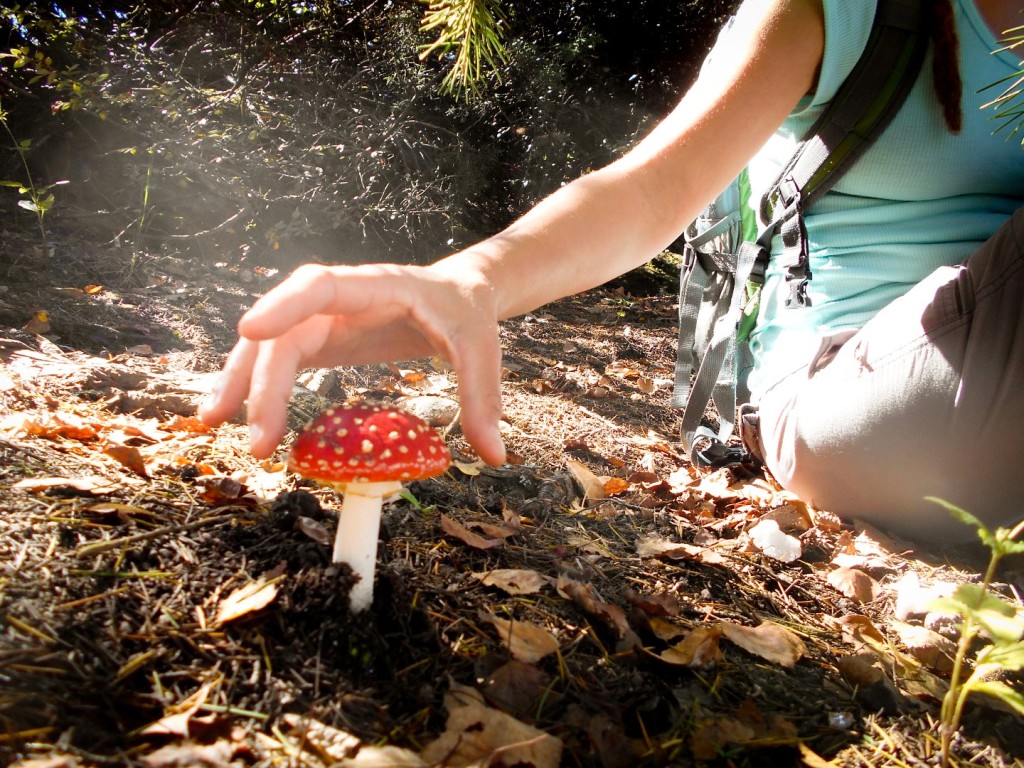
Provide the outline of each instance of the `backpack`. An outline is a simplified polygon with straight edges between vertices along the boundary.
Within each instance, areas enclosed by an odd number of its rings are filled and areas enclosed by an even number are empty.
[[[746,374],[753,365],[747,341],[756,321],[760,294],[774,236],[781,235],[784,248],[779,261],[784,265],[790,292],[785,305],[795,308],[808,305],[807,284],[811,277],[803,212],[812,206],[854,163],[890,122],[914,84],[929,43],[920,0],[879,0],[872,29],[861,58],[822,115],[799,142],[794,153],[754,210],[750,205],[750,186],[745,169],[686,230],[679,296],[679,335],[672,406],[682,410],[681,440],[694,466],[718,466],[746,459],[744,448],[730,445],[738,404],[747,402]],[[719,414],[719,429],[712,429],[704,417],[711,402]]]

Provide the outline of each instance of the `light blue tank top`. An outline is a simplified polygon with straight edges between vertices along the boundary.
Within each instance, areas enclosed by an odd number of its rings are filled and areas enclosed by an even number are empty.
[[[992,53],[1001,47],[970,0],[954,0],[963,87],[963,130],[956,136],[947,131],[933,87],[930,52],[911,94],[888,128],[845,176],[805,216],[810,252],[809,307],[786,308],[785,271],[773,260],[767,273],[757,325],[750,339],[755,364],[748,382],[755,402],[763,392],[810,361],[824,336],[860,327],[878,311],[940,266],[960,264],[1006,221],[1010,214],[1024,203],[1024,150],[1019,133],[1008,140],[1005,131],[994,135],[998,123],[991,108],[981,109],[999,90],[978,91],[1020,69],[1020,58],[1011,52]],[[859,59],[869,35],[876,5],[875,0],[825,0],[825,52],[816,92],[806,97],[750,166],[753,200],[757,200],[792,154],[796,141],[810,127]],[[778,237],[772,254],[782,251]]]

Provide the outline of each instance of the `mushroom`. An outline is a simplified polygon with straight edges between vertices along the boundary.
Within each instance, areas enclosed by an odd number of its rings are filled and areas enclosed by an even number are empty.
[[[350,610],[354,613],[367,609],[372,601],[380,516],[383,499],[399,491],[403,482],[436,476],[450,466],[450,453],[440,436],[420,418],[397,407],[364,401],[330,407],[312,420],[299,435],[292,448],[288,463],[290,471],[343,492],[343,497],[332,557],[333,563],[347,563],[358,578],[350,593]]]

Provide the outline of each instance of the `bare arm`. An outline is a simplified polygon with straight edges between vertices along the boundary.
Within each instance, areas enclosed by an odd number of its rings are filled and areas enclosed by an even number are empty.
[[[716,57],[716,66],[704,74],[674,110],[637,147],[612,165],[583,177],[550,196],[500,234],[448,259],[461,269],[478,267],[498,293],[499,315],[503,318],[526,312],[550,300],[596,286],[651,259],[672,242],[704,206],[734,178],[792,110],[800,98],[814,87],[823,51],[824,35],[820,0],[763,0],[745,3],[731,33],[735,54]]]
[[[646,262],[676,238],[686,225],[742,168],[814,84],[825,44],[821,0],[749,0],[743,7],[729,40],[734,51],[718,56],[676,108],[638,146],[621,159],[560,189],[501,233],[428,267],[369,265],[358,267],[303,266],[261,299],[239,322],[240,340],[229,357],[217,387],[201,410],[204,420],[215,424],[231,416],[247,398],[252,450],[258,456],[270,455],[285,432],[285,409],[296,370],[304,366],[356,364],[442,354],[458,372],[464,434],[484,460],[502,463],[505,450],[496,427],[501,413],[498,320],[525,312],[554,299],[587,289]]]

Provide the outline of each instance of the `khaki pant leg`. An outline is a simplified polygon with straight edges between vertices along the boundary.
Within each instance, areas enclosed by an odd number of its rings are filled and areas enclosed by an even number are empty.
[[[976,538],[974,533],[925,496],[936,496],[963,507],[991,525],[1006,525],[1024,518],[1024,208],[963,265],[939,269],[885,309],[817,366],[789,377],[764,395],[760,404],[761,441],[767,465],[782,485],[818,506],[848,518],[860,518],[915,540],[954,544]]]

